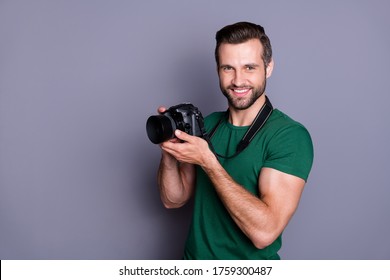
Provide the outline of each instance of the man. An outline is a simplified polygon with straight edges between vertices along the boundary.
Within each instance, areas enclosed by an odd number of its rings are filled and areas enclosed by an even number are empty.
[[[162,157],[158,174],[158,180],[162,201],[165,207],[170,208],[182,207],[195,193],[193,218],[184,253],[184,259],[279,259],[278,251],[281,246],[281,235],[296,209],[312,165],[313,155],[313,148],[310,136],[304,127],[276,109],[272,110],[269,117],[247,146],[241,152],[235,153],[238,144],[265,104],[269,103],[265,95],[266,79],[270,77],[274,66],[270,41],[261,26],[246,22],[241,22],[222,28],[216,35],[217,43],[215,53],[221,91],[228,99],[228,113],[216,112],[205,118],[205,127],[207,132],[214,130],[209,143],[203,138],[189,135],[179,129],[175,133],[176,139],[161,143]],[[159,107],[159,113],[164,112],[165,108]]]

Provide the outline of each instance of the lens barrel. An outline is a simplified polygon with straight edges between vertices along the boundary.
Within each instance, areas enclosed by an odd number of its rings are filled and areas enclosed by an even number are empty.
[[[155,115],[149,117],[146,124],[147,135],[152,143],[157,144],[161,143],[172,138],[174,138],[174,132],[176,128],[176,127],[175,123],[171,117],[164,115]]]

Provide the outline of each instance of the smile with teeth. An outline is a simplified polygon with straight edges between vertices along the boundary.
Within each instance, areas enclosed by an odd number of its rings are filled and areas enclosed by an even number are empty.
[[[234,88],[232,89],[235,94],[238,95],[243,95],[247,94],[250,90],[250,88]]]

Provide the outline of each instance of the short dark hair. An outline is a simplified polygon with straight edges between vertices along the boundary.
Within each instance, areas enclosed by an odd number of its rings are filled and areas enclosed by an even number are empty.
[[[222,43],[237,44],[243,43],[251,39],[259,39],[263,47],[263,56],[262,56],[265,66],[268,66],[272,59],[272,49],[270,41],[268,37],[265,33],[264,27],[253,23],[247,22],[237,22],[237,23],[225,26],[220,30],[216,33],[216,40],[215,57],[217,65],[219,65],[219,48]]]

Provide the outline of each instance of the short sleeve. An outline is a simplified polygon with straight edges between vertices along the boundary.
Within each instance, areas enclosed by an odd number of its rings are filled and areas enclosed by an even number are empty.
[[[264,167],[274,168],[278,170],[301,178],[307,181],[313,162],[314,153],[312,140],[310,135],[306,128],[297,123],[280,129],[275,133],[268,143],[265,158]]]

